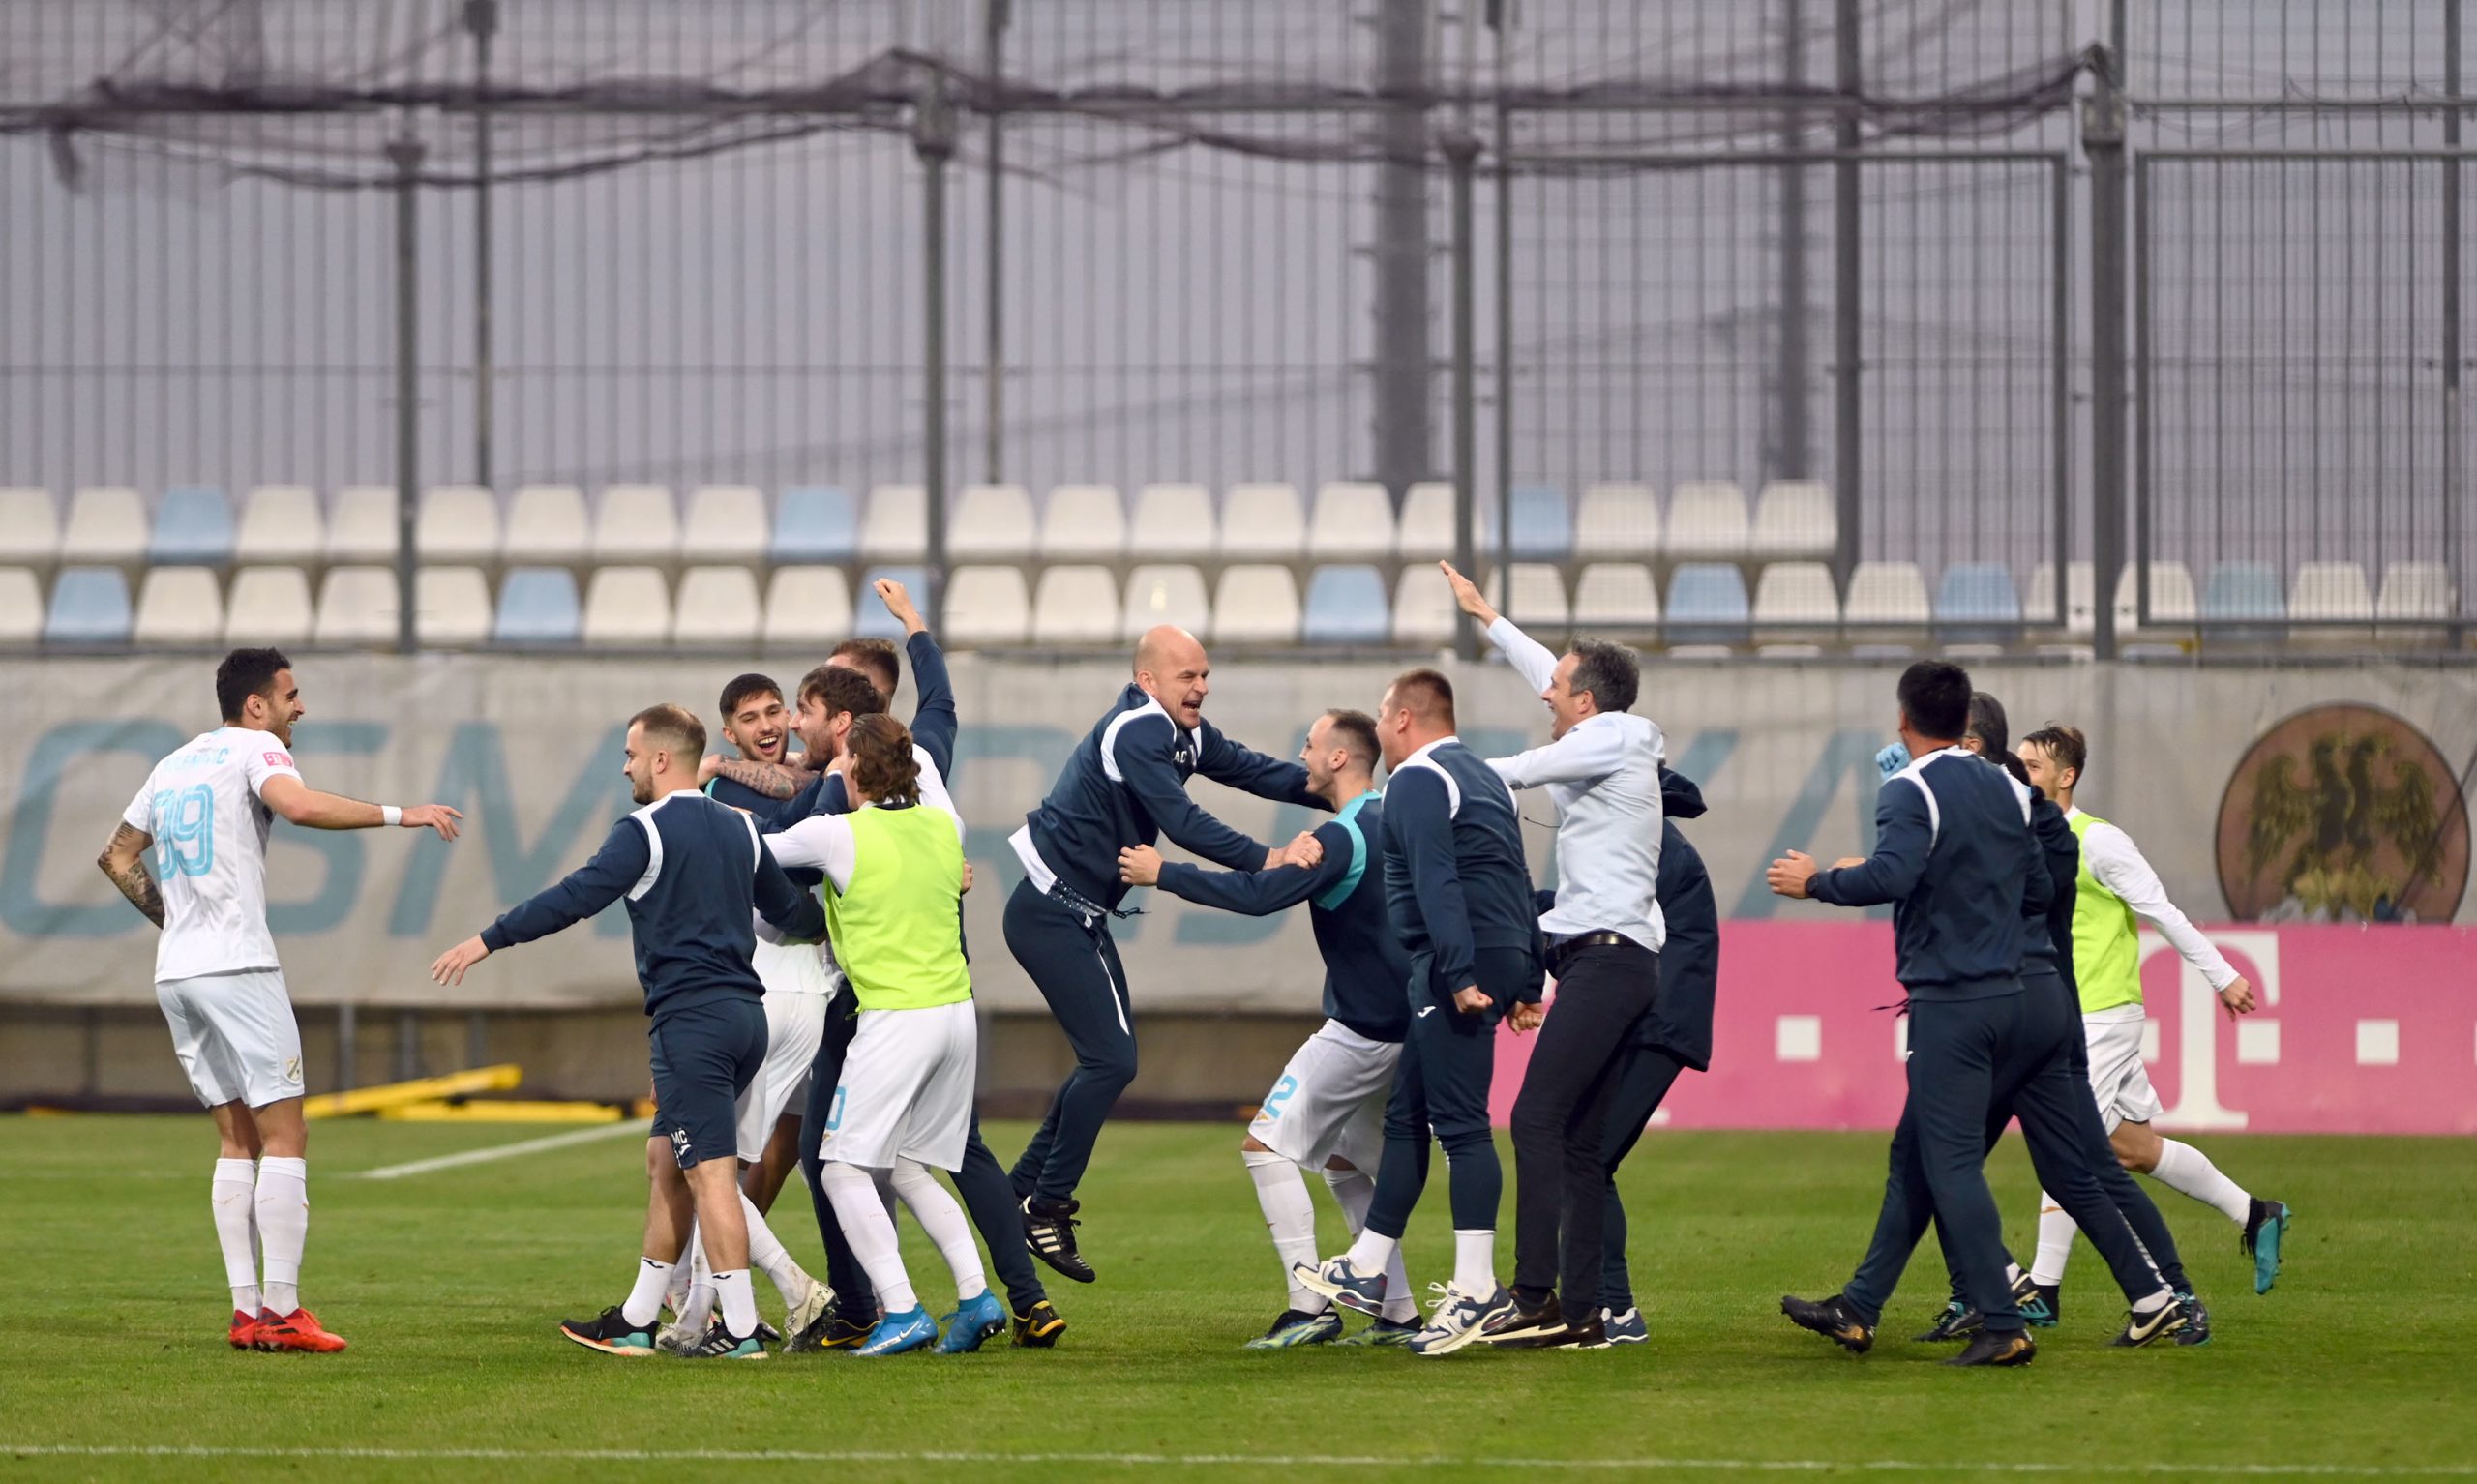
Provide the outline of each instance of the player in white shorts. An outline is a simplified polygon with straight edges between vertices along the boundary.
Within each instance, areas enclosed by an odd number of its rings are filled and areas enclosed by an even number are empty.
[[[1317,1270],[1314,1208],[1302,1173],[1321,1172],[1357,1238],[1373,1199],[1385,1113],[1409,1024],[1410,962],[1388,916],[1382,876],[1383,819],[1372,778],[1380,751],[1373,720],[1360,712],[1334,709],[1312,722],[1301,756],[1311,789],[1334,807],[1336,816],[1312,833],[1323,854],[1314,866],[1287,864],[1257,872],[1217,871],[1163,859],[1149,846],[1129,847],[1119,853],[1122,881],[1154,885],[1183,899],[1257,916],[1310,903],[1314,933],[1327,967],[1323,1001],[1328,1020],[1292,1056],[1251,1123],[1240,1148],[1288,1285],[1288,1305],[1265,1333],[1246,1342],[1251,1349],[1273,1349],[1331,1342],[1343,1332],[1334,1298],[1301,1277]],[[1365,1309],[1377,1321],[1342,1344],[1405,1344],[1418,1331],[1417,1307],[1397,1248],[1387,1261],[1385,1296]]]
[[[133,905],[162,929],[156,966],[157,994],[193,1090],[213,1114],[221,1143],[210,1198],[235,1311],[226,1337],[233,1348],[330,1352],[346,1347],[299,1303],[298,1284],[308,1222],[301,1044],[265,914],[265,846],[274,816],[310,828],[427,827],[453,841],[462,816],[444,805],[379,806],[307,788],[288,751],[293,725],[305,714],[288,659],[274,649],[239,649],[224,658],[215,684],[224,723],[161,760],[129,806],[98,863]]]
[[[859,1004],[859,1022],[822,1129],[821,1183],[886,1314],[853,1354],[872,1358],[939,1344],[948,1351],[971,1349],[1007,1321],[1003,1305],[988,1291],[973,1232],[957,1202],[928,1172],[960,1170],[971,1119],[977,1051],[970,974],[960,939],[964,827],[957,815],[922,800],[920,767],[909,729],[882,713],[835,716],[830,749],[855,812],[809,816],[769,838],[779,862],[824,872],[829,935]],[[881,1185],[909,1206],[953,1270],[960,1304],[943,1339],[909,1281]]]

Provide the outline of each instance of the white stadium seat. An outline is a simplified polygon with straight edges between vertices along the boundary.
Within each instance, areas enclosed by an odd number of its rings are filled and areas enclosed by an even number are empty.
[[[224,602],[215,571],[201,566],[166,566],[148,569],[142,580],[130,638],[136,644],[165,646],[202,646],[215,643],[224,633]]]
[[[1119,638],[1130,642],[1153,626],[1167,623],[1200,636],[1209,632],[1210,608],[1202,571],[1191,565],[1145,565],[1135,568],[1127,580],[1121,608]]]
[[[1388,494],[1381,485],[1359,482],[1333,482],[1322,486],[1317,492],[1308,527],[1309,556],[1319,561],[1342,561],[1391,557],[1396,548],[1396,524]]]
[[[1749,554],[1757,560],[1769,561],[1829,557],[1837,545],[1837,512],[1828,488],[1815,481],[1776,481],[1766,485],[1758,495],[1750,530]]]
[[[393,487],[364,485],[343,487],[337,492],[328,517],[324,555],[327,562],[345,564],[379,564],[395,562],[400,548],[399,504],[398,492]]]
[[[415,584],[415,621],[419,642],[428,647],[467,647],[485,642],[490,637],[493,615],[491,591],[482,569],[469,565],[426,566],[417,570]]]
[[[498,502],[492,490],[469,485],[435,486],[424,491],[418,513],[415,551],[422,561],[475,566],[499,560],[501,524]],[[455,588],[460,604],[463,596],[463,579],[448,579],[444,591]],[[424,609],[417,585],[417,613]]]
[[[2093,563],[2083,560],[2067,562],[2064,632],[2070,637],[2087,637],[2095,632],[2095,582]],[[2052,626],[2056,608],[2054,564],[2044,559],[2031,569],[2028,594],[2023,607],[2023,620],[2032,627]]]
[[[1753,601],[1752,619],[1758,625],[1804,627],[1835,627],[1840,622],[1841,605],[1830,569],[1820,562],[1786,561],[1768,564],[1760,573]]]
[[[2457,612],[2458,595],[2447,565],[2439,562],[2408,561],[2385,564],[2374,614],[2382,623],[2448,619]]]
[[[1523,625],[1552,630],[1565,628],[1570,621],[1570,610],[1561,570],[1553,564],[1521,562],[1513,563],[1510,601],[1505,595],[1506,584],[1501,574],[1492,572],[1487,585],[1491,603],[1500,612]],[[1444,586],[1442,575],[1431,572],[1406,574],[1404,582],[1431,582]]]
[[[1599,483],[1585,488],[1575,515],[1574,548],[1578,558],[1595,561],[1646,558],[1657,553],[1663,546],[1663,523],[1656,496],[1650,486],[1636,483]]]
[[[587,645],[651,647],[666,644],[672,634],[673,620],[669,587],[661,569],[645,565],[620,565],[596,568],[590,576],[584,598],[580,636]]]
[[[838,566],[788,566],[775,568],[769,579],[761,634],[765,647],[835,644],[850,636],[853,615],[849,580]]]
[[[144,560],[151,523],[144,500],[135,490],[118,487],[87,487],[75,490],[61,536],[58,555],[63,563],[134,567]]]
[[[1222,513],[1221,554],[1227,559],[1262,561],[1298,560],[1304,548],[1306,531],[1303,508],[1297,490],[1288,484],[1249,483],[1231,487]]]
[[[1679,561],[1739,561],[1747,557],[1751,536],[1744,494],[1735,484],[1726,482],[1686,482],[1679,485],[1672,494],[1664,529],[1665,554]]]
[[[228,645],[307,643],[313,634],[313,607],[307,574],[297,566],[249,566],[236,571],[224,609],[224,638]]]
[[[41,636],[45,618],[44,593],[37,573],[26,567],[0,568],[0,646],[24,647],[33,645]]]
[[[2182,560],[2155,560],[2149,564],[2152,625],[2189,626],[2197,622],[2199,602],[2190,569]],[[2115,622],[2119,633],[2132,631],[2140,625],[2136,565],[2129,561],[2121,573],[2114,600]]]
[[[1031,624],[1030,603],[1023,571],[1014,565],[956,567],[945,592],[942,638],[960,647],[1019,644],[1025,640]]]
[[[754,486],[701,486],[691,492],[680,534],[679,557],[691,564],[761,563],[769,548],[772,525],[764,493]],[[755,634],[755,604],[751,602],[751,636]]]
[[[1440,646],[1451,641],[1455,633],[1458,608],[1448,585],[1431,569],[1424,574],[1412,567],[1395,582],[1390,607],[1390,631],[1393,643],[1414,646]],[[1436,580],[1421,580],[1423,575]]]
[[[917,561],[926,555],[927,536],[925,493],[918,485],[880,485],[872,490],[864,509],[858,544],[860,556],[866,562]]]
[[[1263,644],[1293,644],[1298,640],[1302,614],[1296,581],[1289,568],[1276,565],[1236,564],[1222,570],[1212,605],[1212,640]]]
[[[1126,552],[1128,537],[1125,509],[1116,487],[1104,485],[1062,485],[1053,489],[1041,515],[1039,552],[1047,560],[1115,560]]]
[[[1423,481],[1410,486],[1399,513],[1394,554],[1404,562],[1431,561],[1451,558],[1456,545],[1456,488],[1448,481]]]
[[[314,565],[326,559],[327,526],[316,491],[305,486],[256,486],[247,496],[237,525],[233,552],[236,563]]]
[[[1019,560],[1033,550],[1036,533],[1034,513],[1030,495],[1022,487],[1013,485],[973,485],[965,487],[954,501],[946,526],[946,550],[950,560]]]
[[[0,561],[21,567],[49,567],[58,557],[61,535],[58,510],[48,490],[36,488],[0,488]]]
[[[1852,573],[1843,608],[1844,620],[1853,625],[1925,626],[1929,622],[1931,610],[1927,591],[1920,568],[1912,562],[1876,561],[1859,563]]]
[[[1138,492],[1128,544],[1130,554],[1138,558],[1209,557],[1217,552],[1219,525],[1209,491],[1204,486],[1191,484],[1155,484],[1143,487]]]
[[[600,564],[652,564],[666,566],[679,558],[682,535],[677,505],[670,489],[662,485],[614,485],[605,489],[595,513],[590,549],[591,559]]]
[[[398,637],[399,609],[397,575],[393,568],[368,565],[335,565],[324,574],[313,623],[313,637],[320,646],[372,645],[392,644]]]
[[[1574,595],[1573,621],[1578,627],[1643,627],[1655,624],[1660,619],[1660,604],[1649,566],[1636,562],[1600,562],[1584,567],[1578,579]]]
[[[584,561],[590,549],[590,523],[583,495],[576,487],[565,485],[533,485],[517,488],[506,511],[500,556],[505,563],[530,565],[572,565]]]
[[[672,642],[693,647],[746,646],[756,643],[761,627],[761,603],[754,573],[743,565],[690,566],[681,576],[673,610]]]
[[[1068,565],[1048,568],[1041,574],[1032,607],[1032,639],[1038,644],[1091,644],[1116,642],[1119,623],[1119,594],[1110,569],[1095,565]]]
[[[2374,602],[2363,565],[2353,561],[2306,561],[2299,565],[2292,579],[2287,603],[2288,615],[2291,619],[2369,622],[2374,615]]]

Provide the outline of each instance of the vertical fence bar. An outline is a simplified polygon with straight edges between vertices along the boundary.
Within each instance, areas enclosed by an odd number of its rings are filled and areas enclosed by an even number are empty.
[[[1451,186],[1452,370],[1453,476],[1456,493],[1455,561],[1458,569],[1477,579],[1474,561],[1476,503],[1475,228],[1473,189],[1478,139],[1459,127],[1442,142],[1449,165]],[[1466,661],[1477,658],[1477,633],[1469,615],[1456,615],[1456,653]],[[1510,602],[1510,574],[1506,573],[1504,598]]]
[[[2071,513],[2071,228],[2072,207],[2071,163],[2068,153],[2059,152],[2052,163],[2050,184],[2050,328],[2052,526],[2050,540],[2056,610],[2052,617],[2060,629],[2070,621],[2069,576],[2073,539]]]
[[[2443,400],[2441,474],[2443,551],[2454,588],[2465,592],[2474,574],[2463,573],[2460,546],[2462,404],[2462,161],[2454,157],[2443,162],[2440,199],[2441,259],[2440,345]],[[2443,0],[2443,90],[2447,102],[2443,117],[2443,143],[2455,152],[2462,143],[2462,0]],[[2448,639],[2455,651],[2464,642],[2463,600],[2452,604]]]
[[[387,145],[385,153],[397,171],[396,199],[397,408],[398,579],[399,592],[398,651],[408,655],[418,648],[415,598],[419,412],[418,407],[418,254],[416,225],[418,176],[427,149],[420,140],[407,136]]]
[[[921,608],[933,631],[942,629],[942,608],[947,558],[946,333],[946,273],[947,253],[946,171],[954,151],[954,121],[941,77],[933,74],[915,123],[915,151],[923,168],[924,250],[924,485],[927,576]]]
[[[1433,473],[1434,449],[1431,421],[1434,362],[1430,337],[1429,259],[1433,243],[1428,192],[1425,94],[1430,84],[1428,39],[1431,0],[1383,0],[1376,18],[1375,85],[1389,104],[1374,124],[1382,157],[1377,171],[1372,251],[1374,359],[1372,448],[1373,475],[1397,501],[1410,484]]]
[[[1834,558],[1835,579],[1843,592],[1862,550],[1864,427],[1861,401],[1863,369],[1861,166],[1856,155],[1861,142],[1858,107],[1863,89],[1863,58],[1859,0],[1838,0],[1835,24],[1840,114],[1835,136],[1839,159],[1835,167],[1835,494],[1837,535]]]
[[[2155,460],[2157,418],[2154,392],[2154,209],[2150,162],[2136,161],[2133,172],[2133,250],[2134,381],[2139,399],[2132,457],[2136,617],[2141,624],[2150,620],[2150,575],[2154,549],[2157,496]],[[2112,587],[2097,589],[2094,572],[2094,595],[2103,609],[2112,612]]]
[[[2119,651],[2111,598],[2122,564],[2125,530],[2128,396],[2126,345],[2126,109],[2109,56],[2097,69],[2095,92],[2083,102],[2082,139],[2091,173],[2093,567],[2094,646],[2097,659],[2113,660]],[[2145,380],[2140,391],[2145,400],[2150,392]]]
[[[1810,474],[1812,455],[1806,378],[1807,357],[1807,267],[1806,255],[1805,166],[1792,161],[1779,169],[1779,316],[1776,395],[1777,442],[1770,461],[1774,477],[1802,478]],[[1804,66],[1804,15],[1801,0],[1783,0],[1783,89],[1793,97],[1802,90]],[[1796,155],[1803,143],[1804,111],[1794,107],[1783,110],[1779,144],[1785,155]]]
[[[1004,350],[1003,290],[1006,236],[1001,228],[1003,206],[1003,165],[1004,107],[995,96],[989,103],[986,148],[987,191],[985,239],[985,480],[993,485],[1001,481],[1003,464]],[[986,0],[985,69],[987,85],[997,90],[1002,74],[1004,33],[1009,22],[1011,0]]]
[[[474,290],[475,346],[474,351],[475,483],[486,489],[493,488],[493,401],[494,359],[492,313],[492,128],[490,108],[485,101],[475,108],[475,241]],[[475,85],[485,100],[491,83],[491,48],[497,25],[497,0],[466,0],[463,20],[475,41]]]
[[[1511,0],[1490,0],[1488,19],[1494,35],[1496,192],[1495,212],[1494,317],[1496,340],[1495,467],[1501,539],[1500,569],[1505,572],[1504,598],[1510,608],[1511,494],[1514,479],[1514,385],[1515,379],[1514,233],[1511,109],[1506,98],[1513,19]]]

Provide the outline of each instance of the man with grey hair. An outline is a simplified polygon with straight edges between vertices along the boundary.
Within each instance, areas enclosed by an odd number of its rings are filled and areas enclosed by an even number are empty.
[[[1639,664],[1624,646],[1584,638],[1558,658],[1497,612],[1475,584],[1447,563],[1440,564],[1460,604],[1547,705],[1553,719],[1549,745],[1489,762],[1511,789],[1545,788],[1559,813],[1557,899],[1540,920],[1559,989],[1511,1113],[1517,1182],[1514,1303],[1482,1325],[1481,1339],[1515,1349],[1606,1344],[1598,1298],[1605,1252],[1603,1129],[1631,1032],[1654,1001],[1665,927],[1656,893],[1662,826],[1660,765],[1665,743],[1659,727],[1630,713],[1639,686]],[[1517,1032],[1543,1023],[1537,1008],[1517,1007],[1512,1021]]]

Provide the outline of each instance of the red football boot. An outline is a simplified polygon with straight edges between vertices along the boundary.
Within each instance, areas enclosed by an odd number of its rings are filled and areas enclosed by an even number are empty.
[[[290,1350],[323,1353],[341,1351],[346,1348],[346,1340],[324,1330],[316,1317],[305,1308],[298,1308],[288,1316],[279,1317],[269,1312],[262,1312],[254,1337],[257,1350],[268,1351]]]
[[[227,1336],[228,1341],[232,1348],[246,1350],[254,1348],[259,1326],[259,1320],[236,1310],[233,1314]]]

